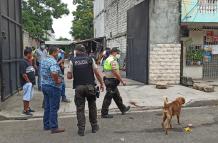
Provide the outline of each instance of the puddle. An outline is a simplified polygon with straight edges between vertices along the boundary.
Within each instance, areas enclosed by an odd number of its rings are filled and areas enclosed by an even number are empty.
[[[6,117],[0,115],[0,121],[3,121],[8,120]]]
[[[164,132],[163,128],[154,128],[150,129],[137,130],[133,131],[135,130],[129,131],[131,130],[121,131],[116,131],[113,133],[119,134],[123,134],[138,133],[160,133]],[[184,132],[183,129],[184,128],[172,128],[174,129],[170,129],[169,131],[176,132]]]
[[[163,113],[157,113],[154,115],[159,116],[163,116]]]
[[[150,133],[155,133],[164,132],[163,128],[154,128],[152,129],[146,129],[145,132]],[[176,132],[183,132],[183,128],[172,128],[174,129],[169,129],[169,131]]]
[[[214,122],[209,123],[205,123],[198,126],[200,127],[204,126],[205,127],[210,127],[214,125],[218,125],[218,117],[215,117],[214,120]]]

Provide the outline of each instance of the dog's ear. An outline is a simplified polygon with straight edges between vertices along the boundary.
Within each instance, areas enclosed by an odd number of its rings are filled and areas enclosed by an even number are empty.
[[[181,104],[185,104],[185,98],[181,97],[180,100]]]
[[[184,104],[185,104],[185,98],[181,97],[177,97],[179,98],[176,98],[176,102],[177,100],[181,105]]]
[[[181,98],[183,99],[183,104],[185,104],[185,98]]]

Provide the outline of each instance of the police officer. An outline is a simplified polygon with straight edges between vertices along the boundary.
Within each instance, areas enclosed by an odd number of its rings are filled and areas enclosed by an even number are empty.
[[[102,91],[104,90],[103,81],[97,69],[97,67],[93,59],[89,57],[86,53],[86,48],[82,45],[78,45],[75,50],[76,52],[76,57],[72,58],[70,63],[71,67],[70,70],[72,70],[67,73],[68,79],[74,79],[73,84],[74,89],[75,87],[75,102],[77,111],[77,115],[78,125],[77,123],[78,129],[78,133],[80,136],[84,136],[85,126],[85,120],[86,122],[85,115],[85,102],[87,98],[89,110],[89,118],[92,128],[92,133],[96,133],[99,129],[99,127],[97,123],[97,114],[96,99],[96,95],[97,91],[95,85],[96,85],[95,80],[95,75],[96,77],[100,83],[100,88]]]
[[[113,116],[108,114],[110,104],[111,104],[112,99],[113,99],[123,115],[130,109],[130,106],[127,107],[124,105],[118,89],[117,87],[120,83],[120,82],[125,86],[126,84],[122,79],[120,75],[119,66],[118,59],[119,61],[120,55],[120,50],[116,47],[114,48],[112,48],[110,52],[110,56],[105,60],[104,65],[104,72],[105,74],[104,81],[106,88],[106,94],[103,103],[101,112],[102,116],[102,118],[113,118]]]

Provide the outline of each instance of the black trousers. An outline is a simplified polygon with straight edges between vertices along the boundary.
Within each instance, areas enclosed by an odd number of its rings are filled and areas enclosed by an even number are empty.
[[[85,103],[87,98],[89,110],[89,118],[91,125],[93,128],[97,126],[97,115],[96,98],[96,93],[95,86],[93,85],[79,85],[81,86],[77,86],[75,92],[75,101],[77,113],[77,117],[78,123],[77,125],[79,129],[80,130],[84,131],[85,129],[86,120],[85,115]]]
[[[120,110],[122,113],[126,108],[126,107],[123,103],[122,96],[121,98],[120,93],[117,87],[119,85],[120,81],[114,78],[104,78],[104,80],[106,88],[106,95],[105,95],[102,107],[101,114],[103,115],[107,115],[109,110],[109,107],[111,103],[112,99],[113,99]]]

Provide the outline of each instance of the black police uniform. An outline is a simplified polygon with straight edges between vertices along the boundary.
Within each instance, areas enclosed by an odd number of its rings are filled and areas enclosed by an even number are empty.
[[[96,97],[95,78],[93,68],[93,61],[90,57],[81,55],[71,59],[73,66],[73,75],[74,79],[73,84],[75,91],[75,101],[77,112],[78,127],[80,132],[84,132],[85,128],[85,123],[86,119],[85,118],[85,102],[87,98],[89,110],[89,119],[93,130],[94,129],[98,127],[97,122],[97,116]]]
[[[120,93],[118,89],[118,84],[119,86],[120,81],[114,78],[108,78],[104,77],[104,81],[106,88],[106,93],[103,103],[101,112],[102,114],[102,116],[108,115],[109,107],[112,101],[113,98],[115,102],[118,107],[123,114],[126,112],[127,108],[123,103],[122,96],[121,98]]]

